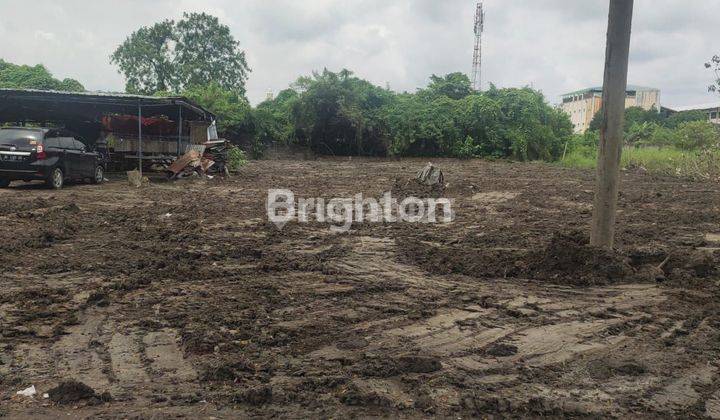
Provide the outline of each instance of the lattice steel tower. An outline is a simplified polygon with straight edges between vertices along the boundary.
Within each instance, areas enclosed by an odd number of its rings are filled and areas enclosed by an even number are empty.
[[[472,86],[474,90],[481,90],[481,64],[482,60],[481,53],[482,53],[481,49],[482,45],[481,40],[484,27],[484,13],[482,3],[481,1],[477,4],[474,27],[475,42],[473,58],[472,79]]]

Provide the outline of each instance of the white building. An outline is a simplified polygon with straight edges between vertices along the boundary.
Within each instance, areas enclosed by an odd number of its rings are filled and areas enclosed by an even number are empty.
[[[587,130],[594,116],[602,107],[602,87],[592,87],[561,95],[562,103],[560,106],[570,117],[576,133],[582,133]],[[655,88],[632,85],[627,85],[625,107],[640,107],[646,110],[655,109],[660,110],[660,90]]]

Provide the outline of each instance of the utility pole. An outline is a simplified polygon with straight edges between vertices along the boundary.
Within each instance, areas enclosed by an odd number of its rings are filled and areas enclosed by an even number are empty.
[[[593,212],[591,236],[591,245],[608,248],[613,247],[619,183],[619,168],[623,142],[623,132],[629,50],[633,7],[633,0],[610,0],[602,101],[602,121],[597,166],[597,176]]]
[[[482,56],[482,33],[484,29],[484,14],[482,2],[477,3],[474,25],[475,42],[473,58],[472,77],[472,88],[477,91],[481,90],[482,84],[481,72]]]

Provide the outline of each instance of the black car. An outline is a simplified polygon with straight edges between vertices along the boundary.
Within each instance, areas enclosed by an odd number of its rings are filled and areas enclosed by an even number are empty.
[[[0,188],[7,187],[11,181],[18,180],[28,181],[35,180],[44,180],[48,186],[57,189],[62,188],[66,180],[81,180],[88,179],[94,183],[101,183],[104,178],[104,162],[98,153],[88,151],[85,145],[72,133],[64,129],[19,127],[5,127],[0,129]]]

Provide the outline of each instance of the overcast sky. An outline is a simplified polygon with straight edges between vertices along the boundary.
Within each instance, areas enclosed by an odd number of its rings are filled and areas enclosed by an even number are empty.
[[[184,11],[207,11],[229,26],[247,54],[252,71],[248,83],[248,96],[254,104],[265,98],[268,91],[278,92],[301,75],[327,67],[333,71],[344,67],[373,82],[400,91],[413,91],[427,83],[429,75],[460,71],[469,73],[472,64],[474,0],[129,0],[121,1],[99,0],[0,0],[0,58],[19,64],[43,64],[57,77],[77,78],[90,90],[124,90],[124,81],[107,58],[132,30],[168,18],[179,18]],[[492,82],[501,87],[530,85],[543,91],[551,102],[558,102],[560,93],[602,84],[608,0],[485,0],[486,23],[483,41],[483,85]],[[714,54],[720,54],[719,0],[635,0],[629,83],[660,88],[662,105],[689,105],[720,100],[706,91],[713,74],[702,65]]]

